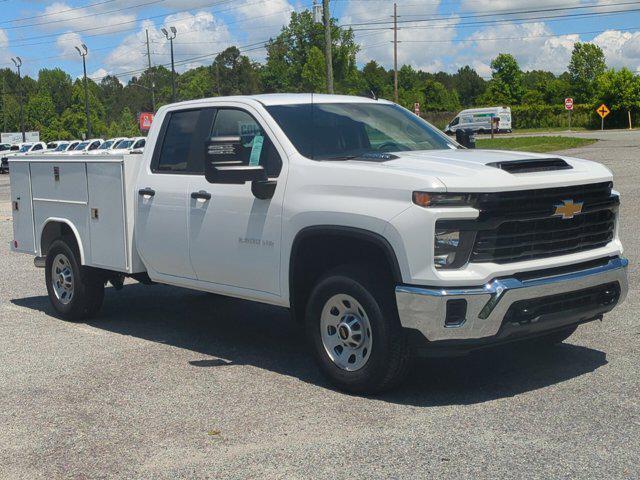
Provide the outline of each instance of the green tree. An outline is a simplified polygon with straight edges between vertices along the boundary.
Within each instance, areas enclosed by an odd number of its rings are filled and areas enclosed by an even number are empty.
[[[599,76],[605,72],[606,68],[605,56],[601,48],[595,44],[578,42],[574,44],[571,59],[568,68],[573,94],[577,103],[592,103],[597,89],[596,83]]]
[[[260,80],[259,66],[250,60],[247,56],[241,55],[240,50],[236,47],[229,47],[219,54],[216,58],[211,68],[212,73],[216,79],[216,88],[220,93],[220,95],[242,95],[258,93],[262,91]]]
[[[465,106],[472,106],[476,104],[479,98],[485,91],[487,82],[473,69],[467,65],[467,66],[460,68],[453,77],[453,86],[458,92],[460,103]]]
[[[59,115],[69,106],[70,102],[72,87],[72,80],[69,74],[58,68],[53,69],[43,69],[39,71],[37,83],[37,88],[39,93],[48,94],[53,102],[56,113]]]
[[[596,82],[597,88],[598,103],[602,102],[608,105],[614,112],[619,111],[624,111],[629,114],[640,107],[640,78],[625,67],[617,71],[613,69],[606,71],[598,77]],[[619,124],[623,122],[619,117],[618,119]]]
[[[447,90],[443,84],[434,80],[427,80],[424,85],[423,90],[424,97],[423,104],[424,105],[423,110],[428,111],[456,111],[460,109],[460,104],[457,92],[454,90]]]
[[[267,43],[267,60],[261,72],[262,82],[267,92],[296,92],[305,90],[305,81],[303,77],[303,70],[310,57],[312,47],[324,52],[324,29],[322,25],[313,21],[312,14],[308,11],[299,12],[292,12],[289,24],[283,28],[278,36]],[[337,92],[352,92],[360,88],[364,88],[364,84],[358,74],[355,57],[359,47],[355,42],[352,29],[338,28],[336,22],[333,18],[331,22],[332,50],[332,60],[334,75],[334,87]],[[311,67],[307,67],[308,74]]]
[[[483,96],[485,102],[497,104],[511,105],[520,103],[524,94],[523,79],[523,75],[515,57],[509,54],[500,54],[491,62],[492,78],[489,82],[487,90]]]
[[[307,61],[302,70],[303,90],[316,93],[322,92],[326,92],[326,64],[323,52],[317,46],[312,46],[309,50]]]
[[[384,67],[380,65],[375,61],[371,60],[362,68],[362,77],[364,84],[365,93],[372,93],[377,97],[391,97],[393,93],[392,86],[393,77],[391,72],[387,72]]]

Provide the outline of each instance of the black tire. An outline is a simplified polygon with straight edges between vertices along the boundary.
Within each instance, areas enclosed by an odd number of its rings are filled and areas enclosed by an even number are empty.
[[[404,380],[409,367],[410,357],[407,347],[406,337],[399,322],[393,289],[393,283],[384,273],[375,271],[359,266],[342,266],[328,273],[317,282],[311,293],[307,306],[305,320],[305,333],[321,371],[331,383],[341,390],[358,394],[375,394],[394,388]],[[362,367],[355,371],[348,371],[338,366],[331,358],[324,347],[321,332],[321,315],[326,304],[334,295],[345,294],[355,299],[363,308],[371,328],[372,341],[368,359]]]
[[[574,326],[569,327],[558,330],[551,333],[534,339],[532,343],[539,347],[548,348],[558,345],[566,340],[577,330],[578,326],[574,324]]]
[[[74,242],[63,237],[53,241],[47,253],[45,267],[45,278],[49,299],[57,314],[61,318],[72,321],[79,321],[93,317],[101,308],[104,298],[105,281],[98,271],[89,267],[81,266],[80,257]],[[54,286],[53,264],[59,256],[64,256],[68,261],[73,277],[73,294],[67,302],[59,299]]]

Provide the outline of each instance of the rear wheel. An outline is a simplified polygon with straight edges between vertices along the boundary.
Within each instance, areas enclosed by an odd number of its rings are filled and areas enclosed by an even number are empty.
[[[313,289],[308,303],[306,317],[306,333],[321,371],[337,387],[348,392],[365,394],[376,393],[395,387],[403,380],[408,368],[409,358],[404,334],[398,320],[391,282],[385,280],[385,275],[356,266],[346,266],[337,269],[321,278]]]
[[[69,320],[80,320],[92,317],[98,312],[102,305],[104,297],[104,279],[95,270],[81,265],[78,252],[74,244],[64,237],[53,241],[46,256],[45,273],[46,283],[49,299],[59,317]]]

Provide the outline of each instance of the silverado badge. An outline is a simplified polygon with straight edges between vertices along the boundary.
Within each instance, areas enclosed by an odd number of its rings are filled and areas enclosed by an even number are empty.
[[[575,202],[572,200],[563,200],[563,203],[555,206],[556,210],[555,211],[554,216],[562,216],[562,219],[572,219],[576,215],[582,213],[583,202]]]

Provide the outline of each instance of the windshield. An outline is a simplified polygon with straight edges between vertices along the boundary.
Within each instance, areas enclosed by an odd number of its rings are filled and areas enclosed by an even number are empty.
[[[83,142],[79,144],[74,149],[78,151],[83,150],[88,146],[89,142]]]
[[[106,150],[110,148],[113,145],[114,141],[109,140],[100,145],[100,147],[98,147],[98,150]]]
[[[0,144],[0,151],[5,151],[10,149],[10,145]]]
[[[118,149],[125,149],[130,148],[133,142],[132,140],[124,140],[118,144]]]
[[[29,150],[32,146],[32,144],[27,144],[22,146],[21,146],[19,150],[20,153],[25,153],[29,151]]]
[[[61,151],[65,151],[67,148],[69,144],[65,143],[61,143],[53,150],[56,152]]]
[[[369,103],[323,103],[321,104],[300,104],[271,106],[267,109],[300,153],[308,158],[320,160],[336,160],[353,158],[369,153],[392,152],[457,148],[454,142],[426,122],[402,107],[391,104]]]

